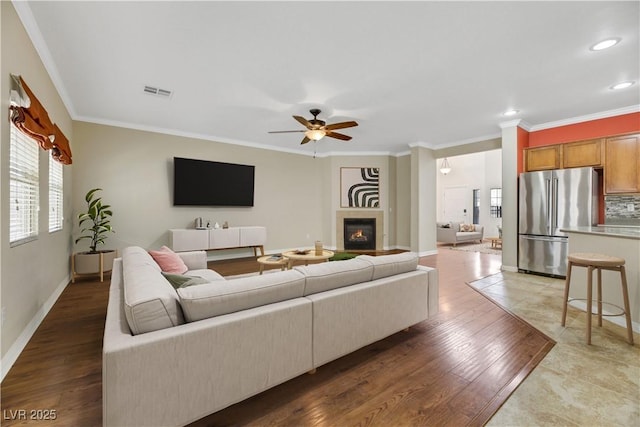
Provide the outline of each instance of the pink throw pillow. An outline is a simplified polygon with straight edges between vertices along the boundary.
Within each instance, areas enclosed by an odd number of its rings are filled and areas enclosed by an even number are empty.
[[[164,245],[160,250],[156,251],[149,251],[149,253],[155,261],[160,267],[163,272],[175,274],[181,274],[185,273],[188,269],[186,265],[180,257],[180,256]]]

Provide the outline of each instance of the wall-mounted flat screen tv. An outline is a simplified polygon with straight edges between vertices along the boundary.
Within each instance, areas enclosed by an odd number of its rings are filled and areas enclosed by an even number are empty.
[[[174,157],[174,206],[254,206],[254,186],[255,166]]]

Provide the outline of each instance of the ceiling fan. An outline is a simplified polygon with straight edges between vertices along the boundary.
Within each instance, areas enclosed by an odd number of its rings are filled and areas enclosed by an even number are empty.
[[[306,130],[274,131],[270,131],[269,133],[291,133],[304,132],[305,136],[301,143],[301,144],[305,144],[310,141],[317,141],[321,139],[325,136],[338,139],[345,141],[350,141],[352,137],[333,131],[335,130],[358,126],[358,123],[354,121],[341,122],[327,125],[325,121],[317,119],[317,116],[321,113],[321,109],[311,109],[310,112],[313,116],[313,119],[308,120],[300,116],[293,116],[293,118],[306,127]]]

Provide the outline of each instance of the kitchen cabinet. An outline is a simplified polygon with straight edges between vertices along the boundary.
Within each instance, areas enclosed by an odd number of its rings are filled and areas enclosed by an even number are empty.
[[[609,138],[605,141],[606,147],[604,174],[605,190],[605,194],[627,193],[640,193],[640,134],[631,135]]]
[[[561,169],[562,149],[561,145],[557,144],[558,145],[552,145],[525,149],[525,171],[529,172],[530,171]]]
[[[604,149],[604,139],[594,139],[592,140],[580,141],[568,143],[562,145],[562,168],[589,167],[599,167],[603,166],[603,161],[604,157],[603,153]]]

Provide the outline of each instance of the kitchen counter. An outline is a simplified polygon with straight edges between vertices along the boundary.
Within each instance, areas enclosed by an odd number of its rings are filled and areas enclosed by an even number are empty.
[[[600,225],[588,227],[575,227],[560,229],[568,235],[568,253],[584,252],[600,253],[625,259],[625,265],[631,312],[634,331],[640,332],[640,227]],[[623,305],[619,273],[605,270],[602,274],[603,292],[603,301],[622,307]],[[570,298],[582,299],[586,298],[587,268],[574,267],[572,270]],[[624,317],[605,317],[603,318],[626,328]],[[584,310],[586,306],[585,301],[570,301],[570,305]],[[605,313],[613,311],[605,306],[603,309]],[[597,278],[594,272],[593,282],[595,286]]]
[[[588,234],[601,235],[611,237],[627,238],[631,239],[640,240],[640,227],[628,226],[599,225],[597,226],[585,226],[562,229],[560,231],[567,233],[573,233]]]

